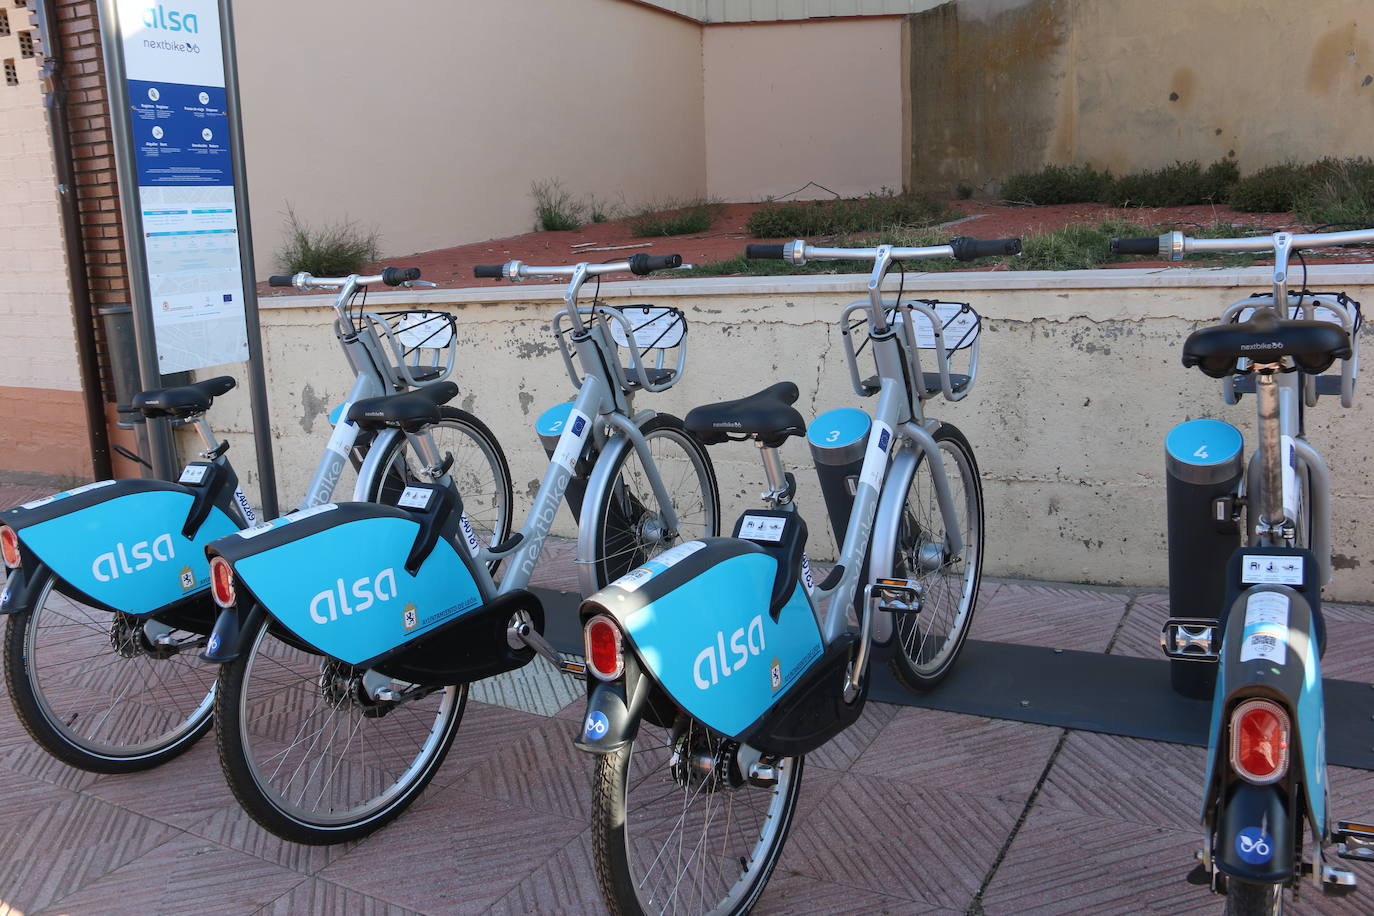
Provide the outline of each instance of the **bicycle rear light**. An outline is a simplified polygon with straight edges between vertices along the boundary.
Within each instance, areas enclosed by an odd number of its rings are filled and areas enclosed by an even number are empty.
[[[585,655],[589,670],[598,678],[604,681],[610,681],[620,677],[624,672],[623,638],[619,628],[611,618],[603,614],[598,614],[589,619],[584,628],[584,641]]]
[[[234,606],[235,602],[234,577],[233,571],[228,561],[221,556],[215,556],[210,560],[211,590],[213,599],[218,606],[226,609]]]
[[[1270,700],[1248,700],[1239,705],[1232,714],[1230,734],[1230,759],[1233,769],[1246,781],[1259,785],[1271,784],[1282,778],[1288,771],[1291,734],[1289,715],[1278,705]]]
[[[18,540],[14,530],[8,526],[0,526],[0,552],[3,556],[4,563],[9,569],[18,568],[21,564],[21,559]]]

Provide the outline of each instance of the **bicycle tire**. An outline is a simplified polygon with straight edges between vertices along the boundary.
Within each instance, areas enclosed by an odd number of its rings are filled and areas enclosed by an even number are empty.
[[[33,607],[8,617],[5,634],[5,675],[12,706],[30,736],[53,757],[75,768],[106,774],[130,773],[154,768],[186,752],[211,726],[216,667],[197,658],[200,643],[193,634],[170,630],[168,637],[188,640],[188,649],[168,653],[150,642],[147,628],[158,624],[99,609],[61,593],[54,573],[45,571]],[[49,657],[55,667],[51,677],[47,674]]]
[[[598,758],[594,782],[592,817],[595,871],[605,904],[612,916],[634,916],[672,911],[742,914],[756,903],[778,862],[795,814],[804,764],[802,755],[778,761],[779,780],[773,787],[757,787],[736,778],[738,785],[709,787],[705,781],[716,777],[671,767],[674,745],[683,740],[687,748],[713,756],[727,741],[687,716],[681,716],[673,729],[660,728],[641,718],[635,738],[621,749]],[[685,867],[693,873],[670,875],[665,865],[662,880],[653,877],[663,849],[681,844],[703,853],[688,857]],[[685,887],[701,897],[699,904],[678,905],[678,889]],[[706,835],[713,826],[723,827],[727,843]],[[767,792],[767,806],[763,811],[747,802]],[[729,843],[731,830],[737,831],[739,843]],[[671,888],[664,899],[654,889]]]
[[[468,412],[444,405],[440,409],[441,421],[427,428],[442,458],[448,452],[455,458],[448,472],[460,496],[474,533],[483,546],[494,546],[509,538],[512,525],[513,488],[510,470],[499,441],[483,422]],[[395,504],[406,484],[428,481],[413,466],[419,460],[408,451],[409,440],[402,435],[391,439],[387,453],[378,465],[379,470],[366,485],[367,501]],[[397,457],[403,454],[407,458],[398,466]]]
[[[427,786],[447,755],[461,722],[467,697],[467,685],[442,687],[416,701],[430,712],[417,715],[408,703],[376,716],[359,699],[361,671],[301,649],[298,643],[276,639],[265,614],[255,608],[245,629],[245,649],[237,659],[221,666],[215,709],[217,746],[222,770],[237,801],[258,824],[285,840],[311,845],[328,845],[366,837],[401,814]],[[423,738],[413,756],[392,767],[375,755],[369,770],[368,747],[397,748],[396,733],[405,727],[391,718],[402,712],[419,726]],[[307,783],[295,802],[293,782],[304,769],[308,781],[317,772],[325,777],[315,807],[307,807],[306,799],[318,787]],[[383,789],[364,799],[360,796],[380,780]],[[258,674],[258,665],[272,662],[271,674]],[[347,735],[341,750],[333,745],[341,732]],[[293,756],[295,747],[310,740],[303,753]],[[348,796],[352,786],[359,786],[358,799]],[[434,721],[426,726],[426,715],[432,713]],[[306,730],[323,721],[312,734]],[[280,758],[269,774],[267,767]]]
[[[1280,916],[1283,910],[1283,886],[1278,884],[1259,884],[1242,881],[1233,877],[1228,877],[1224,912],[1224,916]]]
[[[946,458],[944,462],[957,512],[964,512],[964,553],[959,557],[932,556],[944,543],[945,529],[925,454],[914,464],[910,480],[893,482],[905,487],[906,499],[895,536],[893,577],[918,580],[925,588],[920,613],[894,619],[894,649],[889,663],[896,678],[913,690],[930,690],[948,675],[963,648],[976,607],[984,545],[984,505],[977,464],[972,449],[965,436],[953,425],[944,423],[934,432],[934,439]],[[957,595],[957,601],[951,608],[949,598]]]
[[[679,520],[676,536],[664,536],[656,500],[636,450],[627,444],[619,453],[608,484],[588,519],[584,513],[583,523],[593,526],[590,532],[594,555],[592,561],[595,589],[603,587],[674,544],[718,534],[720,514],[718,484],[708,452],[676,416],[658,413],[641,428]]]

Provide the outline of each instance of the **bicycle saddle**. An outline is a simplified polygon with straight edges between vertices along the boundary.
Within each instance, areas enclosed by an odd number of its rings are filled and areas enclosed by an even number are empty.
[[[365,429],[375,429],[385,427],[398,427],[409,432],[414,432],[424,426],[438,423],[441,419],[440,406],[451,400],[457,395],[459,389],[455,382],[444,381],[408,392],[360,400],[352,404],[346,417]]]
[[[730,433],[757,436],[766,446],[777,447],[789,436],[799,436],[805,434],[805,421],[797,410],[790,406],[798,399],[799,392],[795,382],[780,382],[745,398],[696,407],[689,412],[684,421],[685,427],[707,445],[726,441]]]
[[[1184,367],[1197,367],[1213,378],[1224,378],[1237,372],[1237,359],[1244,357],[1256,362],[1275,362],[1281,357],[1291,357],[1297,369],[1307,373],[1318,374],[1326,370],[1337,359],[1350,358],[1352,351],[1348,333],[1342,328],[1330,322],[1313,320],[1284,320],[1266,312],[1260,312],[1248,322],[1227,323],[1197,330],[1190,334],[1184,345],[1182,359]]]
[[[215,397],[225,394],[236,386],[236,380],[229,376],[222,376],[193,383],[189,385],[146,390],[134,396],[131,407],[147,418],[185,418],[208,410]]]

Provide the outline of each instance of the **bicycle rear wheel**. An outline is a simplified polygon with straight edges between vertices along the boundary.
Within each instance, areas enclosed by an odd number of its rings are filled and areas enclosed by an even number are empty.
[[[777,781],[769,787],[750,784],[734,761],[734,743],[710,732],[704,725],[683,715],[670,730],[641,719],[635,739],[621,749],[599,758],[594,782],[593,837],[596,873],[608,910],[615,916],[675,913],[740,914],[754,905],[776,866],[792,822],[799,794],[804,757],[781,758],[776,765]]]
[[[930,689],[947,676],[964,644],[976,605],[984,543],[983,497],[976,463],[971,447],[961,432],[951,424],[942,424],[933,436],[941,454],[964,547],[960,555],[950,556],[946,547],[946,526],[939,508],[934,479],[927,457],[922,454],[905,486],[905,502],[897,528],[892,577],[916,580],[923,590],[920,612],[895,616],[896,650],[890,663],[895,675],[904,685],[917,690]]]
[[[158,766],[188,750],[210,727],[215,685],[216,667],[197,658],[206,638],[162,624],[96,608],[61,592],[54,574],[46,572],[32,608],[8,617],[5,636],[6,681],[16,714],[34,740],[57,759],[77,768],[100,773],[130,773]]]
[[[629,444],[619,452],[610,485],[604,491],[590,516],[582,519],[592,543],[594,588],[601,588],[677,543],[715,535],[719,532],[719,498],[715,472],[705,448],[685,428],[681,420],[668,414],[655,415],[642,428],[653,461],[678,520],[677,530],[670,532],[639,453]]]
[[[465,411],[446,406],[440,408],[441,422],[425,429],[441,459],[451,454],[454,460],[449,471],[475,535],[482,546],[494,546],[509,537],[512,524],[512,486],[509,468],[500,443],[482,421]],[[367,501],[394,504],[404,487],[412,483],[428,481],[419,474],[419,458],[409,447],[407,438],[398,436],[392,439],[378,472],[368,484]]]
[[[238,801],[259,824],[286,840],[315,845],[338,843],[368,835],[401,814],[432,779],[446,755],[458,730],[467,697],[467,685],[427,688],[406,684],[306,651],[278,637],[264,618],[246,632],[246,647],[239,658],[221,667],[216,707],[218,748],[222,769]],[[398,701],[377,698],[378,687],[404,698]]]

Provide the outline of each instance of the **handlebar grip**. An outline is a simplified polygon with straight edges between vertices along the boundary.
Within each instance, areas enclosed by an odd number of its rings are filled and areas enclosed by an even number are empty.
[[[503,265],[476,265],[474,268],[474,276],[477,278],[491,278],[500,279],[503,275]]]
[[[1148,238],[1113,238],[1110,242],[1110,248],[1113,253],[1124,254],[1158,255],[1160,251],[1159,240],[1156,236]]]
[[[1021,238],[1010,238],[983,240],[970,237],[956,237],[949,242],[955,258],[962,261],[970,261],[978,258],[1020,254],[1022,250]]]
[[[785,245],[773,244],[748,244],[746,248],[745,257],[751,259],[772,259],[781,260],[785,257],[784,253]]]
[[[416,267],[402,268],[386,267],[382,273],[383,283],[389,286],[397,286],[403,283],[421,279],[421,269]]]
[[[269,277],[268,284],[272,287],[291,287],[293,284],[293,278],[290,276],[274,275]]]
[[[643,276],[655,271],[679,267],[682,263],[682,257],[678,254],[662,255],[656,256],[643,253],[638,253],[628,258],[629,266],[632,273]]]

